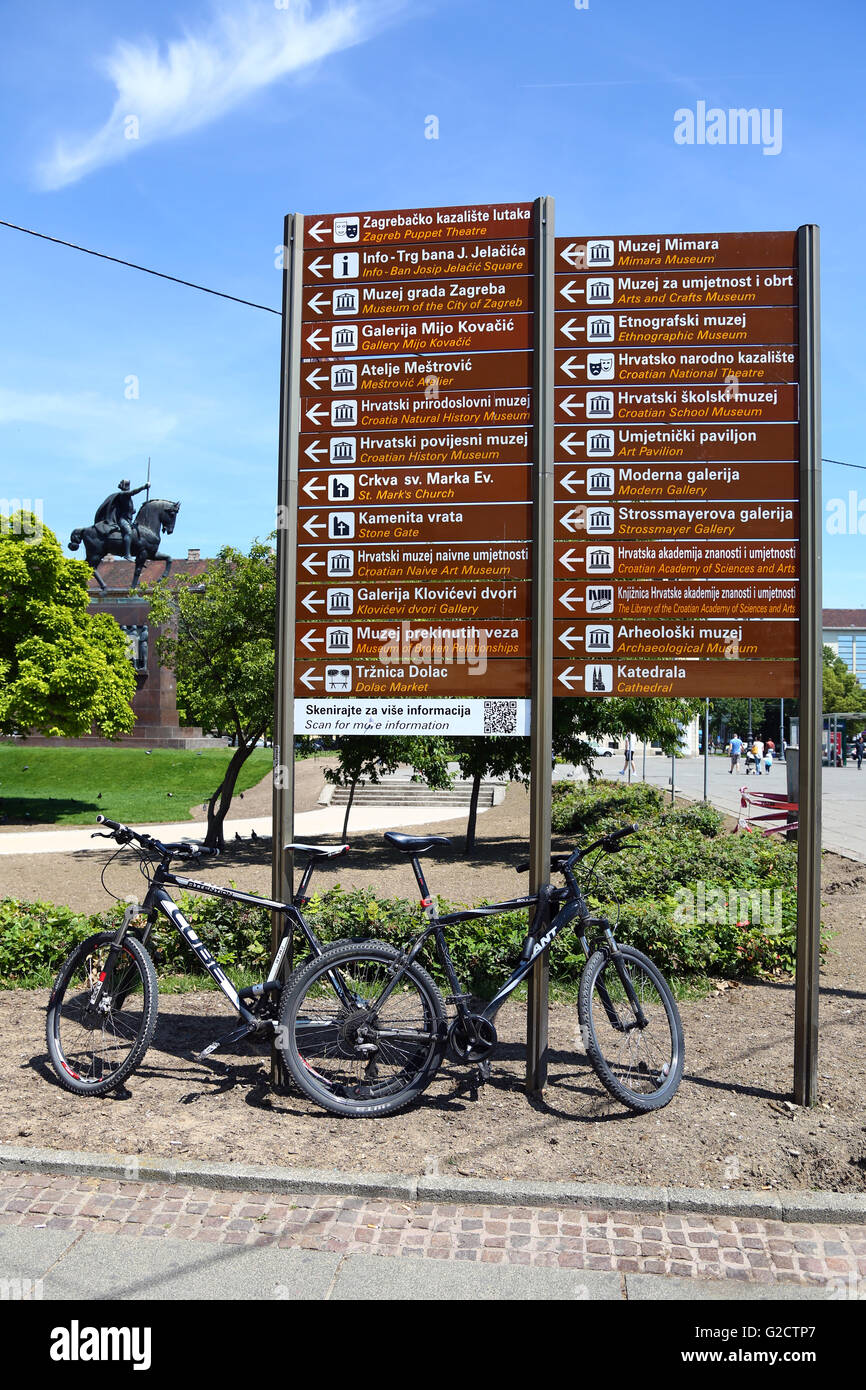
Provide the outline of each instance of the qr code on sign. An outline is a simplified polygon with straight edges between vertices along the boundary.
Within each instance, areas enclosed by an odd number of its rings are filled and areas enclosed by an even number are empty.
[[[484,733],[493,735],[498,734],[514,734],[517,729],[517,700],[484,700]]]

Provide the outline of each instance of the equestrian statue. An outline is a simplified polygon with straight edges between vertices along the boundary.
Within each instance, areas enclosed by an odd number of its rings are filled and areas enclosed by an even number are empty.
[[[146,500],[135,515],[133,497],[142,491],[149,491],[149,482],[132,490],[130,480],[121,480],[116,491],[110,494],[96,511],[93,526],[73,530],[68,548],[75,552],[83,542],[87,560],[101,589],[105,591],[105,585],[98,571],[98,566],[108,553],[136,563],[131,588],[137,587],[142,569],[151,560],[165,561],[164,576],[170,572],[171,557],[159,551],[161,534],[173,532],[180,503],[163,499]]]

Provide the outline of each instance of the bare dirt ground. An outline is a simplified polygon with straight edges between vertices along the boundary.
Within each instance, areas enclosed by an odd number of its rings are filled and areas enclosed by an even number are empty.
[[[681,1006],[686,1042],[685,1077],[672,1104],[658,1114],[635,1117],[608,1098],[580,1049],[575,1007],[558,1003],[551,1006],[549,1082],[542,1098],[528,1098],[523,1088],[525,1021],[523,1005],[510,1002],[497,1019],[501,1041],[488,1084],[475,1091],[467,1082],[472,1070],[448,1062],[417,1105],[393,1117],[360,1121],[330,1117],[294,1092],[270,1088],[267,1054],[251,1046],[198,1063],[192,1054],[233,1026],[223,997],[207,992],[161,997],[156,1037],[141,1067],[121,1093],[105,1100],[82,1100],[61,1090],[48,1065],[43,1035],[48,990],[0,993],[0,1140],[16,1144],[371,1171],[619,1181],[633,1184],[866,1190],[866,1045],[866,868],[829,854],[824,861],[824,920],[834,936],[821,979],[820,1102],[814,1110],[791,1109],[794,987],[788,983],[743,984]],[[454,857],[428,861],[432,888],[457,902],[519,893],[525,883],[512,868],[527,853],[528,807],[525,791],[515,785],[502,804],[479,818],[479,845],[467,860],[460,846],[460,820],[426,828],[455,836]],[[103,855],[28,856],[1,860],[5,892],[93,909],[106,901],[98,886]],[[409,863],[385,852],[379,832],[355,838],[357,859],[319,875],[319,886],[373,884],[383,895],[415,896]],[[270,885],[269,850],[248,842],[234,847],[204,877],[268,892]],[[299,806],[316,803],[322,771],[311,767],[299,780]],[[133,891],[140,881],[135,870],[108,870],[114,892]]]

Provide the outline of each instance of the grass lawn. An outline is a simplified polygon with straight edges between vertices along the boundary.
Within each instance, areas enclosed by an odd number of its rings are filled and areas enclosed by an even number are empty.
[[[71,825],[92,823],[99,812],[122,823],[170,822],[188,820],[191,807],[204,803],[218,786],[232,752],[227,748],[203,751],[154,749],[150,755],[141,749],[107,748],[55,748],[0,744],[0,819],[7,824],[21,823]],[[245,790],[265,777],[272,764],[272,750],[258,747],[243,765],[235,791]]]

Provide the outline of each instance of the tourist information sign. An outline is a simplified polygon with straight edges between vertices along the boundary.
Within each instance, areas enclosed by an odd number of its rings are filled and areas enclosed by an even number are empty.
[[[295,733],[491,733],[522,736],[529,731],[534,430],[533,389],[536,282],[535,233],[531,203],[307,217],[298,262],[300,401],[297,412],[295,691]]]
[[[800,462],[797,238],[794,233],[561,238],[556,241],[554,607],[557,619],[609,614],[607,657],[583,666],[555,666],[555,694],[796,695],[798,686],[800,536],[799,487]],[[731,618],[750,619],[749,638],[717,651],[695,631],[677,638],[678,624],[726,624]],[[763,601],[767,580],[787,580],[788,598]]]

